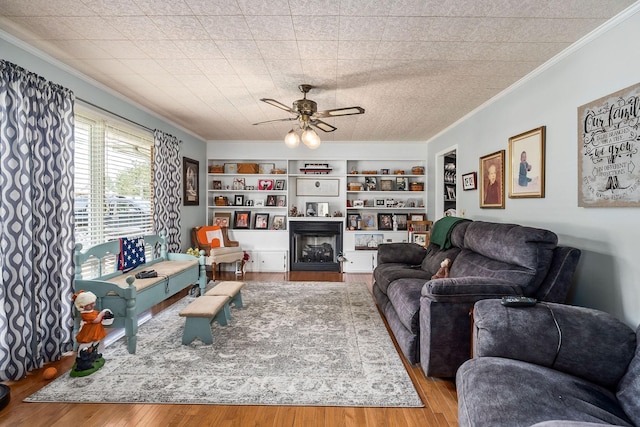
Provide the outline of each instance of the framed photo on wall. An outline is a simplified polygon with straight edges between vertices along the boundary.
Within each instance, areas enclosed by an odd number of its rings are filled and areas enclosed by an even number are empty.
[[[199,161],[183,157],[183,206],[193,205],[195,206],[199,205]]]
[[[505,150],[501,150],[494,153],[484,156],[480,158],[480,208],[491,208],[504,209],[505,205],[505,175],[504,171],[505,163]]]
[[[462,177],[463,191],[474,190],[478,189],[477,188],[477,172],[469,172],[471,173],[463,174]]]
[[[545,126],[543,126],[510,138],[509,143],[510,176],[509,183],[509,198],[544,198],[545,170]]]

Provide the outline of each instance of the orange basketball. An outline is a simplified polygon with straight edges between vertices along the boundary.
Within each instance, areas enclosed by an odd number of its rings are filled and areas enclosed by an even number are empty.
[[[42,375],[43,377],[43,379],[48,380],[52,379],[57,373],[57,369],[53,367],[49,367],[44,370]]]

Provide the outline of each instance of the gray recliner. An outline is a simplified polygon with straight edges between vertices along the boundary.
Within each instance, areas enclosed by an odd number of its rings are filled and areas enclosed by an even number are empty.
[[[635,331],[611,315],[602,311],[580,307],[550,303],[539,303],[533,307],[504,307],[499,300],[485,300],[475,303],[473,336],[474,358],[466,362],[459,368],[456,378],[460,426],[503,426],[513,427],[534,425],[540,427],[615,425],[622,426],[640,426],[640,326]]]

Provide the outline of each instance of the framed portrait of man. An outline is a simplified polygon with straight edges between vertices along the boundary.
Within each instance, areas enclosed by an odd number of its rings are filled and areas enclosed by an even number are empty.
[[[484,156],[480,158],[480,208],[490,208],[505,209],[505,190],[504,186],[505,182],[505,150],[501,150],[494,153]]]

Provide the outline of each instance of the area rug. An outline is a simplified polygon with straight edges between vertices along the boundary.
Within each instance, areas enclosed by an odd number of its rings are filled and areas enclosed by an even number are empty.
[[[136,354],[128,354],[124,337],[108,346],[103,354],[106,362],[103,368],[88,377],[73,378],[65,374],[27,398],[26,402],[60,402],[257,405],[388,407],[423,407],[422,403],[392,342],[365,284],[318,282],[248,282],[242,293],[245,308],[231,308],[231,320],[228,326],[212,325],[214,343],[207,346],[197,339],[188,346],[180,344],[185,320],[177,313],[194,299],[188,295],[139,327]]]

